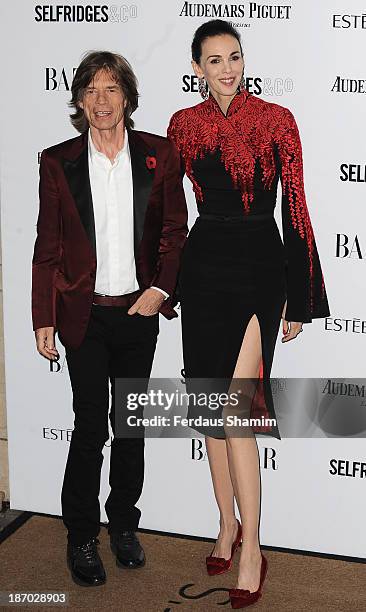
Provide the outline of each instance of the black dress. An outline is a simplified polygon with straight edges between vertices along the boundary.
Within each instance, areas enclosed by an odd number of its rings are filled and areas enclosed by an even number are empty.
[[[253,416],[275,417],[270,382],[270,373],[283,307],[286,299],[286,320],[306,323],[317,317],[325,317],[330,314],[316,246],[304,195],[301,145],[295,120],[287,109],[252,96],[244,90],[233,98],[225,117],[212,95],[202,104],[174,113],[167,132],[180,151],[186,174],[193,183],[199,215],[190,233],[184,249],[179,283],[181,304],[184,369],[189,392],[196,389],[193,380],[228,380],[232,378],[246,328],[253,315],[259,320],[262,348],[262,366],[251,408]],[[282,183],[282,212],[283,242],[273,215],[279,178]],[[199,432],[216,437],[226,436],[223,427],[197,427]],[[258,427],[254,431],[279,436],[277,425]],[[190,403],[189,416],[196,417],[199,411]]]

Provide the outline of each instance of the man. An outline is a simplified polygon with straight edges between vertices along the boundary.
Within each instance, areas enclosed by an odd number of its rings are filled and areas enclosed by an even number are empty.
[[[99,493],[103,446],[108,438],[109,382],[117,378],[149,378],[151,370],[158,332],[158,311],[168,318],[174,317],[173,300],[181,252],[187,233],[187,213],[181,178],[179,156],[173,145],[163,137],[133,130],[131,115],[138,105],[136,78],[128,62],[121,56],[107,52],[92,52],[85,57],[76,71],[72,86],[72,124],[82,135],[42,151],[40,168],[40,206],[33,263],[32,311],[37,347],[40,354],[50,360],[59,358],[55,343],[55,330],[64,345],[73,394],[74,428],[65,473],[61,499],[64,524],[68,530],[68,564],[75,583],[86,586],[104,584],[106,576],[97,548],[100,525]],[[144,463],[144,439],[114,437],[111,446],[110,472],[109,479],[111,489],[106,505],[112,549],[120,567],[139,568],[145,563],[145,554],[135,534],[141,513],[135,505],[142,491]],[[111,424],[114,432],[114,407],[112,401]]]

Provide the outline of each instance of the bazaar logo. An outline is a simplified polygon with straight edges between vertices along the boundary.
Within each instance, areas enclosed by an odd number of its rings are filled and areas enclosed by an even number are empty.
[[[274,448],[268,447],[264,447],[259,450],[260,454],[260,463],[262,469],[270,469],[274,471],[278,469],[277,456],[277,452]],[[203,439],[196,438],[191,440],[191,460],[196,461],[208,461],[207,451]]]
[[[50,373],[56,373],[63,372],[65,368],[66,366],[67,368],[66,358],[64,357],[62,361],[58,360],[50,360],[49,363],[49,367]]]
[[[45,67],[45,91],[70,91],[73,78],[77,68],[75,67],[67,71],[64,67],[60,68],[52,67]]]
[[[360,241],[357,235],[351,237],[345,234],[337,233],[336,236],[336,249],[335,256],[338,258],[350,258],[363,259],[365,255],[362,253]]]

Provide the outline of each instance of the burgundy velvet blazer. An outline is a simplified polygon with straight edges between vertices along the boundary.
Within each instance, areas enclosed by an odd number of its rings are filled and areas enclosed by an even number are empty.
[[[32,307],[33,329],[52,326],[57,330],[64,344],[76,349],[83,340],[91,313],[97,266],[94,216],[88,164],[88,132],[82,135],[44,150],[40,161],[40,204],[32,271]],[[134,245],[137,280],[142,290],[154,285],[166,291],[170,297],[161,305],[160,312],[169,319],[177,316],[173,306],[181,253],[187,234],[187,210],[182,183],[179,155],[173,143],[163,137],[130,129],[128,133],[133,180]]]

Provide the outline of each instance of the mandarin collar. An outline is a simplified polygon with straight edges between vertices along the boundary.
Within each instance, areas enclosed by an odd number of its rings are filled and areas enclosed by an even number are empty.
[[[228,118],[237,113],[245,104],[247,100],[251,95],[245,88],[243,90],[237,93],[232,100],[229,105],[226,115],[223,112],[218,103],[212,94],[210,93],[208,98],[203,104],[207,108],[213,112],[219,113],[221,115],[225,118]]]

